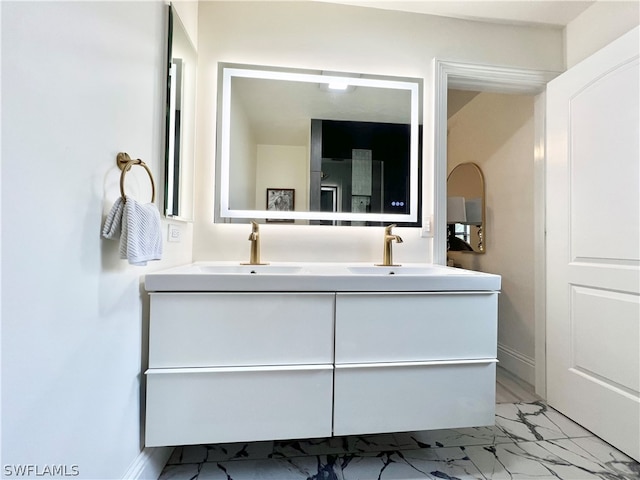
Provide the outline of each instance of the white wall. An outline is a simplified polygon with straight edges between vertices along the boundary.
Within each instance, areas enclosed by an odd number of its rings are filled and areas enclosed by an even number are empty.
[[[166,6],[160,2],[2,2],[2,444],[2,464],[77,465],[81,479],[121,479],[142,452],[140,420],[146,308],[141,282],[145,272],[191,261],[191,228],[183,224],[183,243],[165,245],[165,258],[146,267],[131,267],[118,258],[117,242],[100,239],[103,216],[118,196],[119,171],[115,166],[116,153],[123,150],[146,161],[154,172],[159,189],[162,184],[164,113],[164,82]],[[149,195],[148,181],[142,168],[127,174],[127,193],[141,200]]]
[[[215,154],[215,127],[217,61],[418,77],[424,79],[425,142],[424,147],[425,175],[423,205],[424,216],[428,218],[433,210],[431,111],[432,62],[433,58],[557,71],[562,71],[564,65],[562,32],[551,29],[497,25],[375,9],[313,2],[202,2],[199,8],[199,53],[198,168],[196,224],[194,234],[194,257],[198,260],[237,260],[246,258],[250,249],[247,241],[248,225],[213,225],[213,162]],[[263,227],[261,256],[268,261],[378,261],[382,253],[382,228],[332,227],[270,224]],[[398,229],[405,242],[393,250],[398,262],[431,261],[432,239],[420,238],[420,229]]]
[[[258,164],[257,168],[255,196],[256,198],[255,209],[266,210],[266,202],[265,193],[267,188],[291,188],[295,189],[294,205],[296,210],[309,211],[308,196],[309,182],[308,178],[309,164],[309,150],[304,146],[272,145],[257,145],[257,151]]]
[[[233,96],[231,100],[233,113],[231,117],[230,140],[230,162],[229,175],[230,179],[229,196],[229,207],[233,209],[251,209],[255,202],[255,182],[257,170],[257,149],[253,131],[247,117],[246,113],[237,97]]]
[[[196,49],[197,51],[198,31],[198,12],[199,2],[196,0],[173,0],[171,3],[178,15],[188,35],[190,40]]]
[[[479,165],[484,174],[486,199],[485,254],[478,255],[449,252],[449,256],[465,268],[502,275],[502,290],[499,300],[498,328],[499,358],[502,366],[530,383],[534,384],[534,342],[535,338],[534,297],[534,194],[533,186],[534,170],[534,97],[481,93],[448,120],[448,173],[459,163],[473,162]]]
[[[636,1],[600,1],[596,2],[568,25],[565,30],[566,54],[566,64],[569,68],[594,53],[633,28],[640,24],[640,2]]]

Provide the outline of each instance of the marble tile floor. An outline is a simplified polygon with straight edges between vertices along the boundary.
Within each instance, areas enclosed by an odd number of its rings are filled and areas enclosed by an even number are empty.
[[[493,426],[458,429],[312,439],[176,447],[159,480],[416,480],[420,479],[537,480],[555,479],[580,480],[598,479],[609,480],[640,480],[640,464],[636,462],[548,406],[535,395],[531,386],[504,372],[498,372],[496,420]]]
[[[640,478],[640,464],[626,456],[540,401],[530,403],[505,403],[496,405],[496,422],[494,426],[418,432],[340,437],[319,439],[176,447],[159,480],[358,480],[477,479],[482,480],[515,479],[631,480]]]

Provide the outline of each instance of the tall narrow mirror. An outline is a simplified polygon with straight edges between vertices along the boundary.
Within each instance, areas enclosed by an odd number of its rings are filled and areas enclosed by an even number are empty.
[[[216,187],[216,222],[245,222],[256,219],[304,224],[359,225],[378,225],[382,222],[419,225],[419,100],[420,82],[415,79],[232,65],[221,65],[220,74],[221,82]],[[296,200],[276,203],[267,201],[274,192]]]
[[[166,112],[165,145],[165,186],[164,207],[166,216],[189,221],[193,220],[193,186],[194,164],[197,55],[196,51],[174,7],[169,5],[169,13]]]
[[[447,181],[447,213],[448,235],[448,250],[475,253],[484,253],[486,239],[485,188],[483,175],[479,166],[474,163],[463,163],[456,166],[449,175]]]

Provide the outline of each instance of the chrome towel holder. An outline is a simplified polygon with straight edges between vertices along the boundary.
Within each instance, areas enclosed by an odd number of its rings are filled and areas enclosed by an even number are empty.
[[[147,171],[151,183],[152,191],[152,197],[151,202],[155,202],[155,185],[152,173],[148,166],[140,159],[131,159],[129,155],[125,152],[118,153],[116,162],[118,166],[122,171],[120,178],[120,190],[123,201],[127,199],[124,190],[124,181],[126,174],[131,168],[134,165],[140,165]]]

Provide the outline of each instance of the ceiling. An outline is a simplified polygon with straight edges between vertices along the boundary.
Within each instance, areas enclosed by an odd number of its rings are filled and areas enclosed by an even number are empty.
[[[326,119],[348,121],[367,121],[371,122],[409,124],[411,120],[411,95],[409,90],[388,88],[384,86],[371,87],[359,86],[345,92],[338,92],[327,89],[324,85],[293,79],[289,81],[260,78],[244,78],[240,76],[232,76],[232,105],[241,106],[242,114],[250,125],[257,144],[302,145],[308,144],[310,119]],[[321,76],[322,71],[312,72]]]
[[[479,21],[520,25],[532,25],[562,28],[596,2],[592,1],[519,0],[503,1],[476,0],[466,1],[447,0],[433,1],[413,1],[343,0],[316,0],[326,2],[352,5],[449,17]]]

